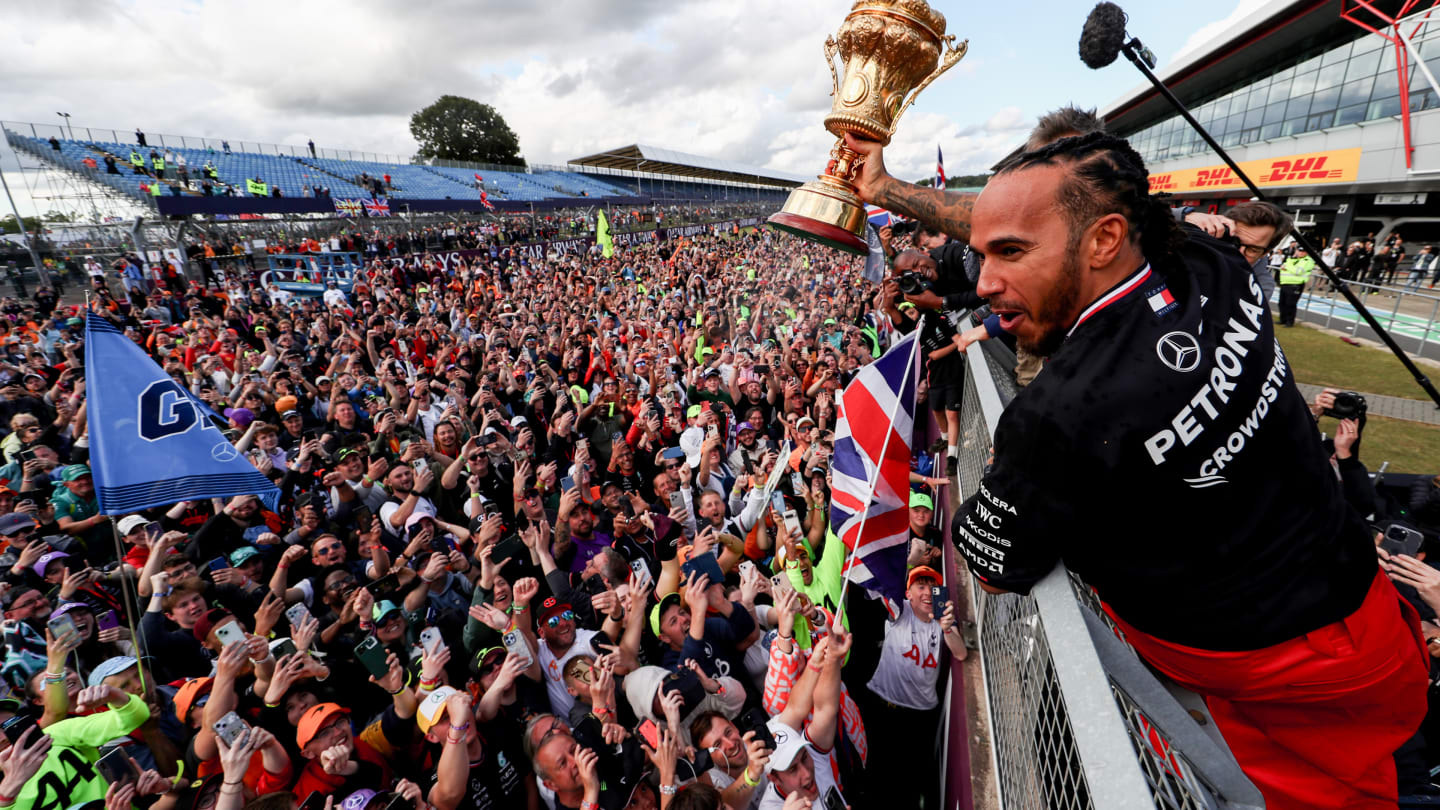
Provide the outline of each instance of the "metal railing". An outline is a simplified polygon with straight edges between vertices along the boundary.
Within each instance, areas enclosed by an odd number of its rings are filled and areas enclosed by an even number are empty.
[[[1411,354],[1440,359],[1440,304],[1440,291],[1429,289],[1427,275],[1425,283],[1417,287],[1386,285],[1352,281],[1346,283],[1401,347]],[[1379,340],[1374,332],[1342,296],[1324,279],[1310,282],[1298,303],[1297,319],[1325,327],[1345,331],[1353,336]],[[1400,275],[1408,278],[1410,271],[1401,269]]]
[[[974,587],[973,602],[984,674],[995,794],[1005,810],[1039,808],[1263,808],[1263,798],[1239,769],[1199,697],[1155,678],[1102,612],[1091,589],[1059,565],[1027,595],[989,594]],[[1018,391],[1013,378],[1014,355],[994,340],[968,348],[958,478],[961,499],[974,494],[984,473],[1001,412]]]

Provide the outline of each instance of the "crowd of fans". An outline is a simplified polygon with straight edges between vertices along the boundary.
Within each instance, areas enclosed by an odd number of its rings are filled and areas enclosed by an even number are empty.
[[[0,378],[0,580],[5,678],[14,694],[0,705],[0,807],[323,808],[782,808],[935,804],[939,674],[964,650],[951,604],[936,616],[933,587],[946,585],[935,506],[947,500],[944,460],[916,452],[905,601],[890,606],[843,582],[847,550],[829,526],[836,392],[941,298],[863,280],[860,263],[770,232],[712,235],[534,260],[497,249],[488,260],[441,264],[422,250],[498,234],[461,229],[384,246],[420,259],[396,265],[372,253],[353,290],[310,299],[263,287],[243,267],[222,282],[96,273],[91,309],[6,300]],[[110,318],[172,377],[225,417],[228,438],[282,493],[273,511],[253,496],[172,504],[132,515],[100,515],[88,460],[83,318]],[[894,260],[935,282],[958,259],[908,250]],[[936,409],[956,407],[951,371],[931,370]],[[940,248],[943,236],[918,234],[915,245]],[[911,238],[884,233],[892,256]],[[927,353],[953,336],[926,332]]]

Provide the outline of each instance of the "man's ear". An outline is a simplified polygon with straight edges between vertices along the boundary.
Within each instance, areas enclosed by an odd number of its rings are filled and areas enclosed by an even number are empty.
[[[1091,255],[1089,263],[1091,268],[1108,266],[1129,243],[1130,237],[1128,220],[1120,213],[1111,213],[1098,218],[1087,230],[1088,241]]]

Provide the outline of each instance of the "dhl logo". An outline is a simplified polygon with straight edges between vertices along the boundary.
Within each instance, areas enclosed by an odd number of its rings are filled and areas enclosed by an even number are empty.
[[[1268,174],[1264,176],[1263,181],[1273,183],[1303,180],[1318,180],[1341,176],[1340,169],[1330,170],[1323,169],[1328,156],[1320,155],[1296,160],[1277,160],[1272,163]]]
[[[1239,181],[1229,167],[1222,167],[1213,169],[1203,169],[1197,172],[1197,176],[1194,185],[1198,187],[1214,187],[1238,185]]]
[[[1159,175],[1153,175],[1149,177],[1149,188],[1151,192],[1164,191],[1178,188],[1179,184],[1172,173],[1166,173]]]

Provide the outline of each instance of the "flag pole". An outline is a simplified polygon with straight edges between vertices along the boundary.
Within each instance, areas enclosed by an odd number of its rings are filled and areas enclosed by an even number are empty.
[[[883,462],[893,431],[893,427],[905,386],[903,378],[899,390],[901,395],[897,395],[890,411],[888,421],[890,427],[882,444],[876,467],[876,472],[872,479],[869,495],[865,502],[865,510],[862,514],[860,523],[856,531],[857,539],[863,536],[863,530],[880,476],[879,466]],[[841,592],[837,604],[832,630],[837,632],[841,630],[846,601],[845,600],[856,555],[852,549],[845,566]],[[911,348],[911,355],[906,367],[906,375],[917,374],[916,392],[918,397],[918,372],[916,360],[923,330],[925,314],[922,313],[917,321],[915,332],[916,336]],[[838,411],[843,412],[843,389],[840,393],[842,406]],[[843,538],[837,537],[843,544]]]

